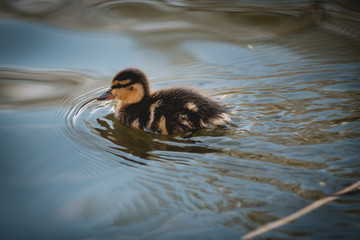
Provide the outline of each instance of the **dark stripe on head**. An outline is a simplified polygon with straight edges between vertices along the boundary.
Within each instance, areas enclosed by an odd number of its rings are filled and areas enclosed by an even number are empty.
[[[150,92],[149,87],[148,80],[144,72],[136,68],[128,68],[121,71],[113,78],[112,85],[111,89],[118,89],[130,86],[131,85],[139,83],[143,86],[145,96],[148,96]],[[125,81],[122,83],[120,82]]]
[[[128,87],[129,86],[134,84],[131,82],[130,83],[124,84],[117,84],[113,86],[111,86],[111,89],[116,89]]]

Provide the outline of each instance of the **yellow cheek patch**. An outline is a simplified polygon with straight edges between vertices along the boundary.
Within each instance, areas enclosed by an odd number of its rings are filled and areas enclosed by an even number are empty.
[[[137,83],[124,88],[118,88],[112,89],[112,93],[118,100],[122,100],[121,101],[122,106],[124,106],[136,103],[140,101],[144,98],[144,90],[141,84]]]

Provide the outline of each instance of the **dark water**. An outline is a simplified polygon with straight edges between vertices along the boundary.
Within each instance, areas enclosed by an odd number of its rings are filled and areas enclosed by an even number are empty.
[[[360,14],[358,1],[279,1],[232,2],[212,1],[18,1],[0,1],[0,123],[1,145],[0,178],[0,239],[237,239],[255,228],[288,215],[320,198],[338,191],[360,179]],[[95,97],[107,87],[116,71],[135,65],[147,72],[151,79],[153,89],[170,86],[191,86],[201,90],[229,108],[233,123],[227,128],[198,131],[190,141],[179,136],[158,136],[121,126],[112,115],[115,102],[96,102]],[[290,224],[263,235],[263,239],[360,239],[360,196],[358,191],[328,204]]]

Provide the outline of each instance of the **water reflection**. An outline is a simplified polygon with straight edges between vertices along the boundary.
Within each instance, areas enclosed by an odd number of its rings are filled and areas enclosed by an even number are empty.
[[[0,69],[0,106],[2,109],[7,108],[12,108],[10,109],[38,106],[54,106],[58,105],[58,100],[66,97],[78,88],[81,84],[89,79],[88,75],[72,72],[51,71],[44,72],[33,70],[24,69],[6,68],[4,67]]]
[[[228,2],[162,1],[82,1],[1,1],[2,16],[34,21],[1,20],[0,27],[4,34],[0,41],[0,98],[1,170],[2,222],[9,236],[50,238],[61,233],[65,238],[164,239],[182,238],[205,239],[237,239],[246,232],[291,213],[312,201],[337,191],[359,178],[359,142],[360,109],[358,13],[345,2],[294,2],[284,5],[268,1],[263,5],[233,1]],[[94,99],[109,83],[115,72],[129,65],[142,68],[149,74],[153,90],[170,86],[189,86],[197,88],[229,108],[233,123],[226,129],[201,130],[190,139],[179,136],[158,136],[120,125],[113,116],[114,102],[99,102]],[[331,204],[292,224],[270,234],[268,238],[335,238],[358,237],[358,196],[354,194]]]
[[[116,150],[124,150],[129,153],[133,153],[138,154],[145,153],[139,157],[146,158],[146,159],[150,156],[146,154],[155,150],[162,151],[201,153],[205,153],[216,152],[216,149],[206,148],[206,145],[202,146],[201,142],[196,143],[192,140],[180,139],[186,136],[180,136],[177,138],[173,137],[169,138],[161,136],[154,136],[150,134],[139,132],[134,133],[134,129],[129,128],[124,126],[120,124],[114,124],[114,128],[111,128],[107,122],[99,119],[97,121],[99,125],[104,128],[94,128],[102,137],[111,141],[120,147]],[[111,113],[110,115],[104,117],[109,121],[118,123]]]
[[[113,103],[109,102],[101,105],[90,96],[91,100],[87,100],[90,94],[85,94],[81,97],[76,99],[77,103],[74,105],[74,109],[69,109],[69,113],[67,116],[67,131],[76,142],[82,143],[91,148],[95,147],[113,154],[121,159],[132,162],[142,164],[146,164],[146,159],[150,159],[153,151],[189,152],[190,153],[216,153],[218,150],[204,144],[190,139],[185,139],[186,135],[181,135],[169,137],[150,134],[121,125],[114,117],[113,113]],[[101,116],[107,111],[112,113],[103,116]],[[141,160],[136,162],[138,156]]]

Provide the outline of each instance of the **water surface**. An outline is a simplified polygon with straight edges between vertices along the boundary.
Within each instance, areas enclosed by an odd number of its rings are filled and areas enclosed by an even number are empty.
[[[1,149],[0,174],[1,238],[6,239],[185,239],[238,239],[253,229],[288,215],[320,198],[340,190],[360,179],[360,134],[360,83],[359,6],[352,1],[321,3],[295,0],[288,4],[269,1],[246,2],[140,1],[89,1],[85,3],[68,1],[2,1],[0,26],[0,117]],[[96,102],[95,97],[109,86],[112,77],[117,71],[130,66],[139,67],[148,73],[153,90],[170,86],[190,86],[198,89],[229,108],[232,121],[226,129],[206,129],[199,131],[189,140],[180,136],[159,136],[122,126],[112,115],[115,102]],[[360,201],[358,191],[332,202],[292,223],[263,235],[264,239],[356,239],[360,237]]]

